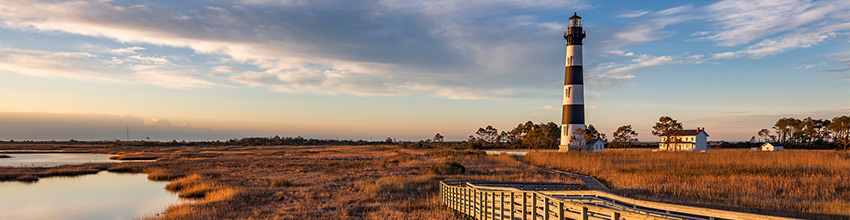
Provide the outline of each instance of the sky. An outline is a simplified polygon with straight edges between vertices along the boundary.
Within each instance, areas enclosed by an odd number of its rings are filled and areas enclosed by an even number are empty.
[[[564,33],[569,17],[578,12],[587,35],[583,48],[584,57],[586,121],[609,136],[621,125],[633,125],[641,141],[656,141],[650,130],[660,116],[671,116],[688,128],[705,127],[711,141],[744,141],[784,117],[829,119],[850,113],[850,0],[822,1],[786,0],[766,1],[688,1],[478,0],[456,1],[362,0],[340,1],[318,0],[188,0],[184,1],[114,0],[0,0],[0,140],[84,140],[125,139],[128,131],[133,140],[220,140],[256,136],[301,136],[314,138],[422,140],[440,133],[448,140],[462,140],[488,124],[506,131],[525,121],[560,123],[565,50]]]

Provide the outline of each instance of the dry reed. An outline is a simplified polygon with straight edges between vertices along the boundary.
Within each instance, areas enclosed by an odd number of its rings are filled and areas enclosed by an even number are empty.
[[[593,176],[604,182],[617,193],[631,197],[650,200],[794,217],[813,218],[845,218],[850,216],[850,162],[847,152],[791,150],[772,152],[755,152],[740,150],[724,150],[709,152],[675,152],[619,151],[599,153],[575,152],[565,153],[530,153],[524,159],[532,164]]]

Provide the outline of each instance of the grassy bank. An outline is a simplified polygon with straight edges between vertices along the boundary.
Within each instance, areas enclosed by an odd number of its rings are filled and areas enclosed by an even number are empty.
[[[850,156],[847,152],[791,150],[776,152],[754,152],[742,150],[728,150],[712,152],[676,152],[620,151],[597,153],[572,152],[567,154],[549,153],[530,153],[523,159],[532,164],[593,176],[604,182],[616,193],[633,198],[767,214],[806,218],[845,219],[850,215]]]
[[[87,147],[75,146],[73,150],[79,150],[135,156],[158,156],[157,162],[151,162],[66,166],[81,169],[100,165],[99,169],[114,172],[148,173],[148,179],[170,182],[166,188],[185,198],[197,201],[169,207],[164,215],[149,217],[160,219],[456,219],[460,217],[440,203],[438,196],[438,180],[476,180],[539,181],[579,183],[576,179],[542,172],[509,156],[486,156],[480,151],[429,150],[402,149],[395,146],[264,146],[260,147],[228,146],[204,147]],[[63,168],[0,168],[0,174],[35,174]]]

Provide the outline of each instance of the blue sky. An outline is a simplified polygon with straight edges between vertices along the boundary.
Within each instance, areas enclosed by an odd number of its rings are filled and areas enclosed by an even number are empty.
[[[233,1],[105,1],[7,0],[0,3],[0,89],[4,104],[0,106],[0,140],[17,139],[100,139],[123,138],[126,126],[130,126],[132,139],[179,140],[227,139],[232,137],[277,135],[328,138],[420,140],[440,133],[452,140],[461,140],[488,124],[505,131],[524,121],[559,122],[565,41],[561,36],[572,13],[578,11],[588,36],[584,43],[587,122],[609,135],[619,126],[629,124],[636,128],[642,141],[653,141],[650,129],[660,116],[670,116],[684,123],[685,128],[706,127],[711,140],[746,140],[782,117],[830,118],[850,113],[850,2],[846,1],[495,1],[410,1],[388,0],[335,1],[277,1],[255,0]]]

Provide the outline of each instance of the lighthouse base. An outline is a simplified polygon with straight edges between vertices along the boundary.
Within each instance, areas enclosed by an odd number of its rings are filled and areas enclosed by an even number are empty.
[[[579,151],[579,147],[578,146],[564,145],[559,145],[559,148],[558,152],[578,151]]]

